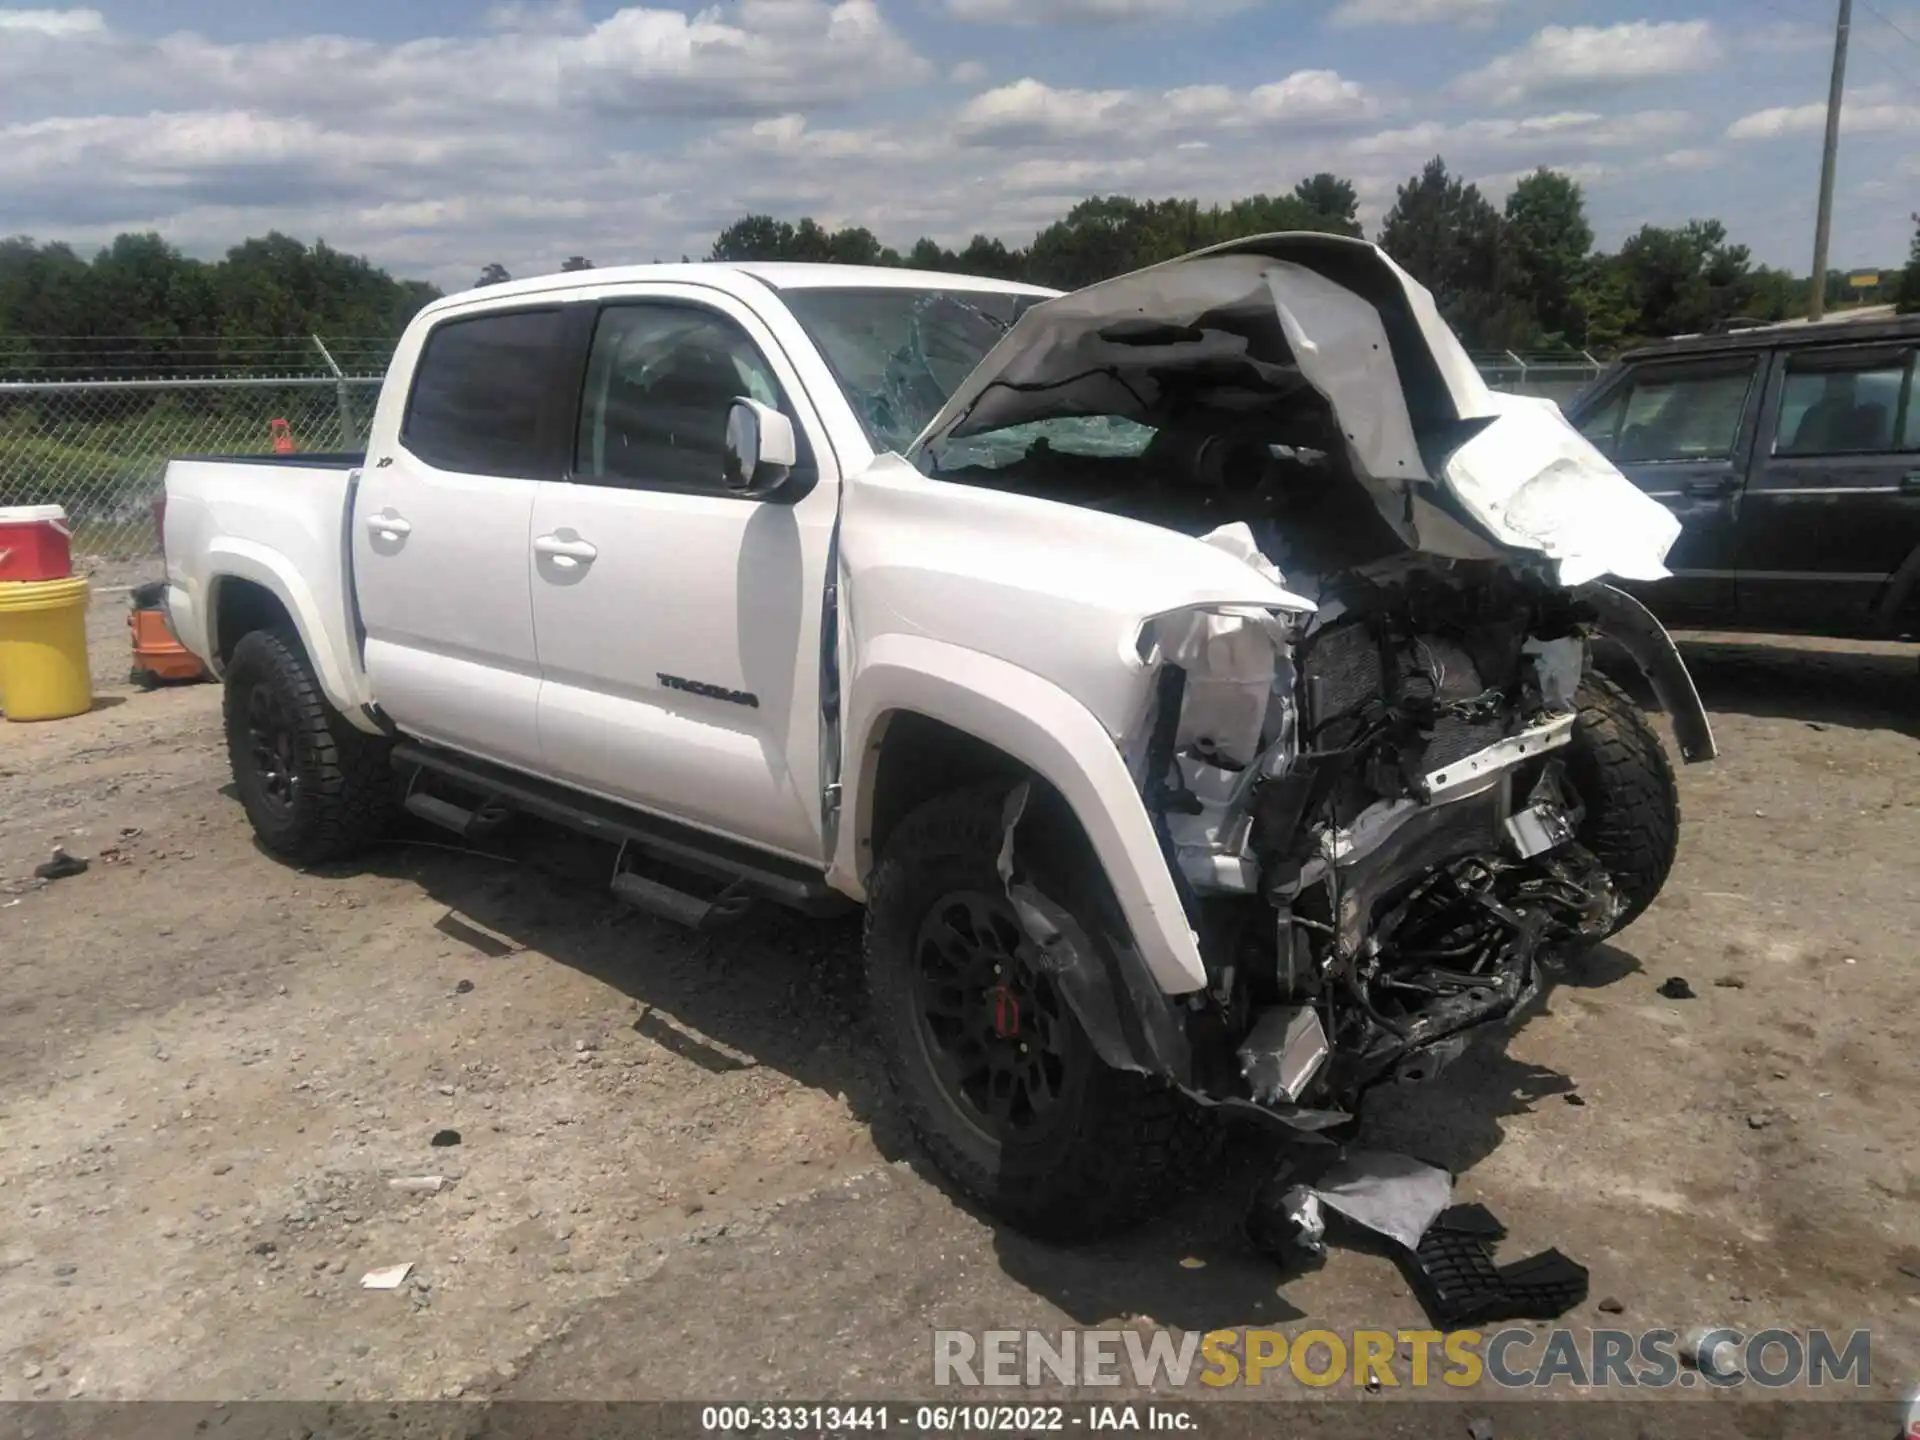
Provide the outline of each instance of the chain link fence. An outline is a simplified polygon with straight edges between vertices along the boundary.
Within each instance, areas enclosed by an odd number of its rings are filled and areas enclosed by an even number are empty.
[[[0,338],[0,506],[61,504],[73,525],[75,554],[98,558],[126,558],[149,554],[157,547],[151,511],[169,459],[194,454],[271,454],[277,451],[334,452],[363,450],[392,341],[372,339],[124,338],[91,337]]]
[[[1605,362],[1587,353],[1534,355],[1511,352],[1476,354],[1473,359],[1488,384],[1497,390],[1552,399],[1564,407],[1600,375],[1605,367]]]
[[[73,523],[75,554],[102,559],[148,555],[157,547],[151,513],[169,459],[185,455],[363,451],[384,368],[385,350],[375,341],[319,342],[310,350],[269,349],[264,342],[218,342],[222,350],[199,355],[180,345],[163,352],[125,348],[67,352],[63,361],[0,354],[0,505],[59,504]],[[1567,401],[1601,372],[1601,362],[1588,356],[1541,358],[1507,354],[1474,358],[1495,388]],[[289,369],[304,364],[317,374],[257,374],[263,368]],[[226,374],[181,375],[185,366],[224,369]],[[336,352],[349,357],[350,369],[334,362]]]

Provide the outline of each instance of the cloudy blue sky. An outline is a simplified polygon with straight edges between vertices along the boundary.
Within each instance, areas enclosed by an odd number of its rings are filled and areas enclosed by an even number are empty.
[[[398,272],[462,286],[489,260],[528,274],[583,252],[602,264],[702,253],[718,227],[748,210],[866,225],[902,247],[924,232],[951,244],[981,230],[1020,244],[1079,197],[1098,192],[1231,198],[1329,168],[1357,182],[1370,229],[1402,181],[1436,152],[1495,196],[1540,163],[1581,178],[1603,244],[1641,225],[1716,215],[1764,261],[1807,268],[1833,19],[1829,0],[732,0],[687,11],[598,0],[326,0],[115,0],[9,8],[0,0],[0,231],[91,244],[121,229],[158,229],[194,253],[209,254],[272,227],[365,253]],[[1858,0],[1835,221],[1834,263],[1849,266],[1904,258],[1920,172],[1920,0]]]

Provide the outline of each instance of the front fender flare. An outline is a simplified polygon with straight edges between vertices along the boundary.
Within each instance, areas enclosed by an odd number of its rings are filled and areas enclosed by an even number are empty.
[[[992,656],[918,636],[888,634],[866,643],[853,681],[848,712],[845,813],[855,821],[842,829],[831,875],[837,886],[858,895],[872,860],[868,822],[884,719],[892,712],[908,711],[945,723],[999,749],[1053,786],[1064,797],[1093,847],[1147,970],[1165,994],[1187,994],[1206,987],[1205,966],[1144,802],[1112,737],[1085,706],[1050,681]]]
[[[1596,611],[1603,634],[1626,651],[1641,669],[1673,726],[1683,760],[1690,764],[1714,760],[1718,753],[1709,720],[1692,679],[1669,633],[1647,607],[1624,591],[1603,583],[1586,587],[1580,594]]]
[[[210,575],[204,600],[204,625],[208,649],[215,658],[226,638],[217,633],[220,586],[234,579],[257,584],[274,596],[288,613],[328,703],[351,724],[370,733],[382,733],[364,710],[371,697],[362,675],[331,631],[310,585],[286,557],[265,546],[229,535],[215,539],[206,557]]]

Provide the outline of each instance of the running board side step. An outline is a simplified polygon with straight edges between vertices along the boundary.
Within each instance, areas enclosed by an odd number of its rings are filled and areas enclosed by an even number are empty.
[[[752,905],[754,898],[737,880],[709,900],[634,871],[616,869],[609,888],[616,898],[644,912],[695,931],[712,931],[738,919]]]
[[[403,802],[403,808],[417,817],[467,839],[477,838],[498,828],[512,815],[512,808],[495,797],[490,797],[476,808],[468,808],[446,799],[414,788],[421,772],[416,770]]]
[[[477,812],[422,791],[412,791],[406,796],[404,807],[408,812],[428,822],[449,830],[462,837],[468,836],[479,818]]]
[[[468,838],[517,811],[620,846],[610,887],[617,897],[651,914],[705,930],[735,917],[753,900],[767,900],[810,915],[829,916],[850,912],[854,903],[828,886],[821,870],[552,782],[408,739],[395,745],[391,764],[409,778],[406,809],[420,818]],[[419,781],[428,774],[445,780],[458,790],[481,798],[473,807],[420,790]],[[677,883],[682,875],[699,890],[714,886],[715,893],[704,898]],[[636,873],[636,861],[650,873]]]

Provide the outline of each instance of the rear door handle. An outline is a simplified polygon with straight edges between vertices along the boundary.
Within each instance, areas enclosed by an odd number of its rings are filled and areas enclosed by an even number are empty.
[[[537,555],[552,559],[563,568],[591,563],[597,557],[597,548],[587,541],[575,539],[565,539],[555,533],[538,537],[533,542],[533,549]]]
[[[373,533],[380,536],[403,537],[411,533],[411,524],[399,515],[374,514],[367,517],[366,526]]]

